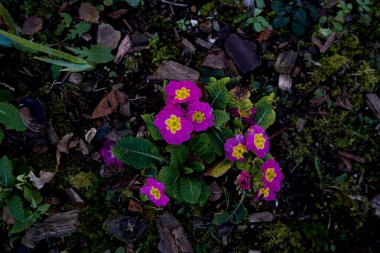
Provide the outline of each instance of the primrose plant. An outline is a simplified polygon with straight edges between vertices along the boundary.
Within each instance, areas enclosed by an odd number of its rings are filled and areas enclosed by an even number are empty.
[[[204,177],[211,177],[218,178],[234,170],[240,172],[234,181],[241,198],[232,211],[225,210],[215,215],[213,223],[217,225],[233,218],[238,222],[242,221],[247,212],[243,205],[244,199],[249,195],[253,201],[258,201],[261,197],[268,202],[276,199],[276,194],[280,189],[283,176],[279,165],[269,153],[270,143],[265,131],[275,120],[275,112],[272,105],[274,97],[273,93],[252,102],[251,94],[248,88],[242,88],[238,86],[236,81],[229,78],[216,79],[211,77],[203,92],[193,81],[171,81],[164,87],[165,105],[157,115],[149,114],[141,116],[146,124],[149,137],[155,144],[145,138],[123,137],[112,146],[112,154],[123,163],[138,169],[144,169],[143,173],[148,177],[145,184],[140,191],[141,197],[148,198],[158,207],[166,206],[172,197],[179,203],[197,204],[201,206],[207,202],[209,195],[209,189],[204,181]]]

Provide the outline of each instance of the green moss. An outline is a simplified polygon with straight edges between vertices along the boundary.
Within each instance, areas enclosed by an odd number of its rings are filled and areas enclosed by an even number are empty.
[[[210,15],[212,11],[216,8],[216,1],[214,0],[215,1],[211,1],[205,4],[201,7],[199,11],[202,16],[206,16]]]
[[[89,172],[81,172],[79,173],[74,175],[70,175],[69,177],[69,181],[73,188],[74,187],[76,189],[85,189],[87,190],[92,184],[92,182],[94,179],[93,173]]]
[[[164,46],[159,49],[160,50],[155,50],[152,55],[152,63],[158,66],[163,62],[169,60],[178,60],[180,57],[180,52],[177,46],[173,44],[165,46]]]
[[[321,68],[313,71],[311,80],[314,80],[315,83],[319,83],[319,82],[324,80],[340,69],[340,68],[344,66],[348,67],[349,60],[347,57],[337,54],[333,55],[324,57],[320,60]]]
[[[258,235],[259,239],[263,242],[262,246],[263,252],[284,252],[282,253],[291,252],[303,252],[304,249],[300,242],[301,238],[301,234],[297,231],[293,231],[288,227],[284,223],[279,222],[267,225],[264,225]]]

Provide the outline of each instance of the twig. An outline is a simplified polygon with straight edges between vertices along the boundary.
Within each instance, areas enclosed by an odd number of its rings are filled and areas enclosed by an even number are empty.
[[[1,82],[0,81],[0,85],[2,85],[12,91],[16,91],[14,90],[16,89],[11,86],[5,83]]]
[[[187,5],[185,4],[174,3],[166,0],[159,0],[163,3],[168,4],[180,7],[187,7]]]

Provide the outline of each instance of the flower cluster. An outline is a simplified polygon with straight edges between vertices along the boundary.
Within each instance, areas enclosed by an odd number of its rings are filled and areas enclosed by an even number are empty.
[[[235,137],[227,139],[224,145],[226,158],[232,161],[244,162],[244,155],[248,154],[251,150],[259,158],[263,159],[268,155],[270,146],[268,137],[261,126],[251,126],[245,135],[241,134],[237,134]],[[272,201],[276,199],[276,194],[281,188],[281,182],[284,176],[280,169],[279,164],[273,159],[266,160],[261,167],[263,175],[262,182],[263,180],[263,187],[257,192],[256,201],[261,195],[267,201]],[[250,190],[251,186],[250,181],[252,177],[247,171],[243,170],[238,177],[236,183],[242,190]]]
[[[158,114],[154,122],[165,141],[169,144],[173,144],[178,145],[189,140],[193,131],[198,132],[204,131],[214,125],[213,119],[214,121],[213,109],[208,103],[199,101],[202,95],[201,91],[196,84],[190,81],[170,81],[168,85],[165,87],[166,101],[166,106]],[[187,107],[181,106],[186,103]]]
[[[251,126],[247,132],[247,137],[241,134],[237,134],[235,137],[227,139],[226,143],[224,144],[225,154],[228,159],[232,161],[237,161],[244,162],[244,154],[250,152],[248,151],[253,151],[258,158],[264,158],[268,154],[269,150],[269,141],[267,136],[264,130],[261,126]]]

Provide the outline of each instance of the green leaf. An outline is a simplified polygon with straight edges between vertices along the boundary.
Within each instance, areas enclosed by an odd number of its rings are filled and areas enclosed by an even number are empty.
[[[307,18],[305,10],[301,8],[298,8],[296,11],[295,15],[302,24],[306,25],[307,21]]]
[[[263,28],[261,24],[262,23],[256,22],[254,24],[254,29],[256,32],[260,32],[263,31]]]
[[[8,188],[14,186],[16,179],[12,173],[13,169],[12,163],[6,155],[4,155],[0,160],[0,182],[3,187]]]
[[[37,220],[36,216],[31,212],[29,211],[27,211],[25,216],[27,217],[22,221],[16,221],[16,223],[12,226],[11,233],[17,233],[21,232],[25,230],[35,223]]]
[[[224,159],[224,160],[212,167],[205,173],[205,176],[211,176],[215,178],[217,178],[223,175],[232,167],[233,163],[233,162],[226,159]]]
[[[202,162],[196,161],[193,161],[189,162],[189,167],[190,167],[195,171],[202,171],[206,168],[205,167]]]
[[[228,221],[230,217],[230,214],[226,211],[222,211],[218,213],[215,213],[214,217],[212,221],[212,224],[218,226]]]
[[[265,5],[264,0],[256,0],[256,7],[262,9],[266,8],[265,7]]]
[[[198,201],[200,206],[201,206],[205,205],[209,197],[210,193],[208,186],[202,181],[201,182],[201,193]]]
[[[91,29],[92,24],[88,22],[81,22],[74,25],[74,28],[69,30],[69,34],[66,36],[66,40],[72,40],[76,38],[77,36],[79,37],[83,35],[85,33]]]
[[[1,127],[0,130],[0,145],[3,140],[5,136],[4,137],[4,133]]]
[[[235,220],[236,224],[239,224],[244,221],[245,217],[246,218],[248,214],[248,210],[244,207],[243,202],[237,209],[234,215],[235,216]]]
[[[211,129],[207,131],[207,133],[209,137],[209,150],[221,156],[222,155],[224,154],[224,144],[226,140],[234,135],[230,129],[228,128],[222,128],[221,131],[218,130],[214,128],[211,128]]]
[[[130,6],[135,7],[137,7],[139,4],[141,0],[126,0]]]
[[[180,175],[178,170],[165,166],[159,172],[158,176],[158,180],[164,184],[166,189],[165,188],[165,192],[168,196],[172,197],[175,197],[178,192],[179,182]]]
[[[262,9],[256,8],[255,8],[253,12],[253,16],[256,17],[260,15],[262,11]]]
[[[19,194],[16,193],[12,195],[12,196],[8,201],[7,203],[10,214],[18,221],[23,222],[25,219],[24,211],[23,206],[23,202]]]
[[[215,118],[214,121],[215,127],[219,127],[230,120],[230,117],[228,113],[222,110],[215,110],[214,109],[213,114]]]
[[[179,194],[182,200],[183,200],[188,203],[193,204],[194,204],[198,203],[202,190],[202,185],[200,179],[190,176],[183,176],[179,178]]]
[[[189,153],[189,148],[183,145],[178,145],[180,146],[171,146],[170,150],[171,156],[170,167],[177,169],[178,169],[184,164],[188,157]]]
[[[205,133],[199,134],[196,138],[192,139],[190,143],[192,151],[193,151],[197,154],[201,154],[208,150],[209,142],[209,136]]]
[[[116,157],[118,159],[124,163],[124,164],[129,165],[137,169],[145,168],[149,168],[154,162],[163,162],[164,158],[159,154],[157,147],[147,140],[139,138],[131,137],[124,137],[119,140],[114,144],[112,148],[112,152]]]
[[[94,63],[98,64],[99,63],[106,63],[111,61],[115,58],[111,53],[111,49],[104,47],[100,45],[91,45],[90,49],[86,48],[80,49],[67,47],[70,51],[78,55],[79,57],[84,58],[88,61]]]
[[[28,201],[30,202],[32,208],[37,208],[39,204],[43,201],[43,197],[41,195],[38,190],[32,190],[28,188],[25,188],[24,191],[24,198]]]
[[[34,57],[35,59],[49,63],[60,66],[65,67],[67,68],[62,69],[58,70],[60,71],[75,72],[80,72],[85,71],[92,70],[96,67],[95,66],[89,63],[87,64],[80,64],[68,62],[67,61],[51,59],[43,57]]]
[[[61,51],[30,41],[9,33],[0,29],[0,34],[25,47],[31,50],[33,50],[45,53],[49,55],[64,59],[71,62],[79,64],[90,64],[85,60],[80,58]]]
[[[8,129],[13,129],[17,131],[22,131],[26,130],[26,126],[21,119],[20,114],[19,116],[19,111],[16,107],[11,104],[3,102],[0,102],[0,123],[4,124],[7,130]]]
[[[213,108],[216,109],[224,110],[226,108],[229,98],[228,89],[227,91],[226,84],[231,80],[228,77],[217,80],[215,78],[211,77],[208,84],[206,88],[208,95],[208,101]]]
[[[116,253],[125,253],[125,251],[124,247],[118,247],[115,252]]]
[[[272,104],[274,99],[274,95],[272,92],[271,94],[262,98],[256,103],[255,102],[254,106],[257,110],[254,116],[254,120],[258,123],[255,124],[262,126],[265,130],[266,129],[275,122],[276,117],[276,113],[273,109]]]
[[[15,34],[19,34],[17,30],[16,24],[14,22],[11,16],[5,7],[0,3],[0,18],[1,16],[7,25],[10,33]]]
[[[289,17],[279,16],[277,17],[275,17],[273,21],[273,25],[276,30],[279,29],[280,29],[286,26],[290,21]]]
[[[153,114],[146,114],[141,116],[145,123],[151,136],[153,140],[163,140],[163,139],[157,127],[153,124],[155,118]]]
[[[239,88],[235,88],[229,91],[230,96],[228,106],[229,108],[233,108],[238,110],[241,116],[247,117],[250,116],[253,105],[250,99],[251,95],[250,91],[248,90],[243,91]]]
[[[11,91],[9,90],[4,89],[0,89],[0,102],[6,102],[11,100],[13,96],[12,95]]]
[[[41,214],[43,214],[47,212],[50,207],[50,204],[44,204],[42,205],[37,208],[37,212]]]
[[[72,18],[70,14],[64,12],[59,14],[63,19],[59,25],[58,26],[54,33],[55,35],[60,36],[64,30],[66,28],[70,27],[72,20]]]

